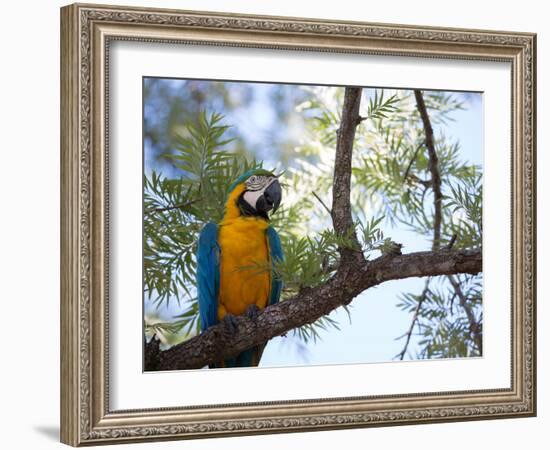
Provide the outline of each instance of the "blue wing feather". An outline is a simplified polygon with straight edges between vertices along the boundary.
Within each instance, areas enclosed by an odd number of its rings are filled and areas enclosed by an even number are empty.
[[[270,225],[267,229],[267,234],[270,256],[273,265],[275,262],[284,260],[284,256],[283,251],[281,244],[280,238],[276,230]],[[280,298],[282,287],[282,281],[273,277],[272,278],[271,289],[270,296],[268,304],[270,305],[278,303]]]
[[[201,330],[203,331],[218,322],[217,314],[220,279],[220,248],[218,244],[218,226],[213,223],[207,223],[203,228],[199,237],[197,252],[197,273],[196,271],[199,311],[201,322]]]

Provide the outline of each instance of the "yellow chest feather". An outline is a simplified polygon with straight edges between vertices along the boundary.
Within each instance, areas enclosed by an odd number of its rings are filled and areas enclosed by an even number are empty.
[[[259,265],[264,267],[269,261],[269,254],[266,234],[267,222],[261,219],[249,217],[240,217],[222,223],[219,230],[220,260],[220,290],[218,308],[218,316],[220,320],[228,313],[236,315],[243,314],[250,305],[255,304],[260,308],[264,308],[267,304],[270,292],[271,278],[270,273],[258,268]]]

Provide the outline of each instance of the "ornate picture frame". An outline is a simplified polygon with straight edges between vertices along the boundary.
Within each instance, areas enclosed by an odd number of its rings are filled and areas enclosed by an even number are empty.
[[[157,440],[338,429],[343,428],[532,416],[536,414],[536,210],[535,162],[536,138],[536,35],[528,33],[422,27],[218,13],[75,4],[61,8],[61,441],[72,446]],[[109,220],[109,46],[116,41],[130,41],[265,49],[414,57],[471,61],[501,61],[511,64],[511,141],[512,169],[510,190],[512,199],[511,268],[511,384],[509,388],[302,400],[130,410],[111,410],[109,399]]]

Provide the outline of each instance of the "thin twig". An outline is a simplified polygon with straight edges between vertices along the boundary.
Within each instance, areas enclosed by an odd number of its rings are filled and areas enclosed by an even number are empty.
[[[451,250],[454,245],[456,241],[458,236],[457,233],[454,233],[451,238],[451,239],[448,244],[447,243],[446,249]]]
[[[426,189],[431,187],[433,185],[432,184],[431,180],[424,180],[413,174],[409,174],[411,175],[408,175],[408,178],[421,185]]]
[[[469,324],[469,330],[473,338],[477,348],[480,356],[482,355],[482,335],[479,323],[476,321],[475,316],[469,304],[467,298],[464,294],[461,288],[460,284],[453,275],[448,275],[447,277],[451,284],[459,300],[461,306],[464,310],[466,314]]]
[[[424,142],[422,142],[422,143],[418,145],[414,153],[412,158],[407,167],[405,173],[403,177],[403,182],[405,182],[409,174],[410,170],[418,155],[420,149],[424,146]]]
[[[447,276],[455,292],[451,300],[451,315],[455,297],[459,298],[461,306],[465,310],[470,326],[470,331],[473,335],[477,347],[480,355],[482,354],[482,338],[478,324],[471,309],[467,303],[467,299],[464,295],[459,282],[451,275]],[[446,247],[447,250],[452,249],[457,238],[457,234],[454,233]]]
[[[429,156],[429,168],[432,180],[432,188],[434,195],[434,236],[432,249],[436,250],[440,248],[441,234],[442,210],[442,202],[441,179],[438,164],[438,159],[435,147],[433,130],[421,90],[414,90],[418,110],[422,119],[425,135],[425,140]]]
[[[177,209],[184,209],[196,203],[202,199],[195,199],[190,201],[179,203],[178,204],[164,207],[154,208],[147,211],[146,210],[146,214],[151,214],[157,212],[163,212],[172,210]]]
[[[403,348],[401,352],[397,354],[395,358],[400,358],[398,359],[403,360],[408,348],[413,331],[416,322],[417,322],[420,310],[422,305],[426,298],[429,291],[429,287],[430,279],[428,278],[425,283],[425,286],[421,294],[414,312],[412,320],[409,328],[407,332],[403,335],[398,338],[399,339],[406,336],[406,341]]]
[[[317,199],[328,213],[330,216],[332,213],[332,212],[319,196],[315,193],[317,192],[312,191],[313,196]]]

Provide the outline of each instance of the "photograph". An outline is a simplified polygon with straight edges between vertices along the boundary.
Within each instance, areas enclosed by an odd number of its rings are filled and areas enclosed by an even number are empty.
[[[181,79],[143,76],[143,371],[353,364],[483,357],[483,276],[480,264],[463,268],[456,264],[434,276],[418,276],[409,268],[430,263],[430,252],[461,250],[481,253],[483,232],[484,98],[481,92],[448,91],[384,86],[340,86],[205,79]],[[251,348],[219,359],[224,341],[244,338],[250,323],[260,329]],[[408,268],[390,267],[374,281],[367,271],[381,261],[414,251],[416,256],[407,261]],[[257,323],[265,308],[284,303],[287,308]],[[341,275],[363,263],[367,272],[356,271],[355,277]],[[222,339],[208,340],[214,332],[223,334]]]

